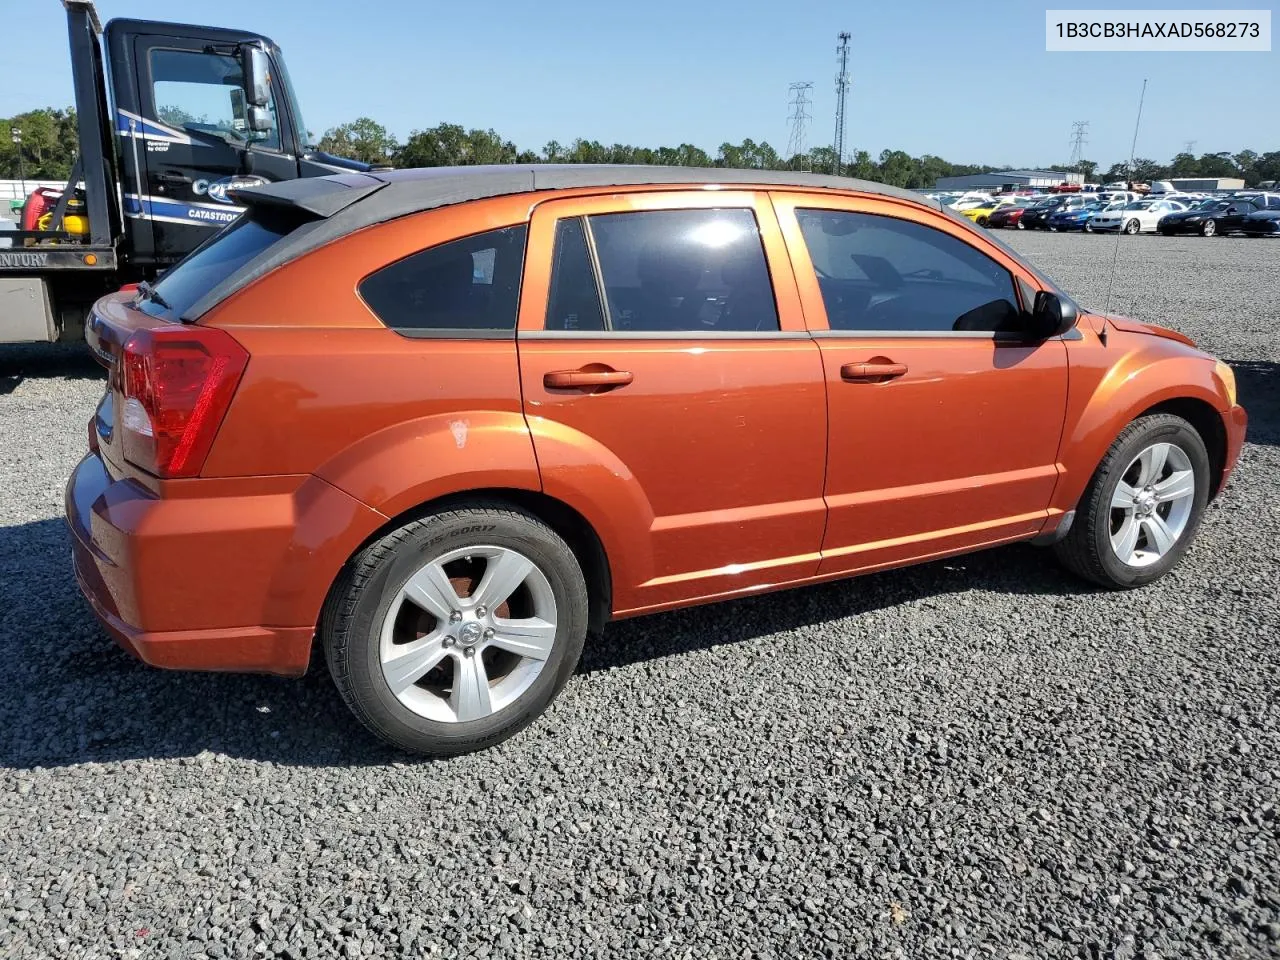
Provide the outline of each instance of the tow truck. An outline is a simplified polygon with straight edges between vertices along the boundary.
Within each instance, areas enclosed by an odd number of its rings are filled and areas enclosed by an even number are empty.
[[[24,201],[19,229],[0,231],[0,343],[80,340],[89,306],[105,292],[151,280],[241,214],[233,191],[274,181],[371,169],[366,164],[322,153],[310,141],[280,47],[263,35],[238,30],[115,18],[103,28],[92,0],[65,0],[79,149],[65,189],[35,191]]]

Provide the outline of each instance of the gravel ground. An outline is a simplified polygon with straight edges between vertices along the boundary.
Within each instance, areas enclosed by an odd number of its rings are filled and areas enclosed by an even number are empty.
[[[1253,431],[1235,481],[1211,511],[1188,559],[1159,585],[1121,595],[1093,591],[1060,572],[1046,553],[1022,546],[838,584],[614,625],[545,719],[513,743],[449,762],[405,762],[379,746],[346,713],[322,669],[299,681],[164,673],[132,663],[100,633],[72,584],[60,502],[102,380],[90,362],[48,348],[0,350],[0,957],[495,956],[1137,958],[1280,957],[1280,598],[1280,271],[1280,241],[1123,238],[1113,309],[1180,328],[1236,364]],[[1004,234],[1087,304],[1102,306],[1114,241],[1099,237]]]

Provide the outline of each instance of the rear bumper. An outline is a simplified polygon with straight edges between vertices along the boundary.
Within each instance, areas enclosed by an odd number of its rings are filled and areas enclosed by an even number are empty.
[[[122,647],[146,663],[165,668],[303,675],[308,665],[316,622],[326,591],[353,548],[383,518],[315,477],[266,478],[243,483],[229,496],[226,481],[182,481],[186,484],[205,484],[215,496],[159,497],[130,479],[114,479],[100,456],[91,453],[80,462],[68,483],[65,502],[77,582],[99,620]],[[202,492],[203,487],[183,486],[183,492]]]

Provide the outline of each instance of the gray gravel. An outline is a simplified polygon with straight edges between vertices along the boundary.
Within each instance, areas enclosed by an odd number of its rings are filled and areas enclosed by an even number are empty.
[[[1180,569],[1156,586],[1120,596],[1091,590],[1060,572],[1047,554],[1024,546],[813,589],[614,625],[544,721],[498,750],[446,762],[403,762],[362,733],[318,668],[301,681],[162,673],[131,662],[99,632],[73,586],[60,512],[63,482],[77,458],[101,380],[92,363],[48,348],[0,350],[0,953],[4,958],[478,956],[1140,958],[1280,957],[1280,510],[1280,241],[1123,238],[1114,309],[1176,326],[1236,363],[1253,430],[1237,477]],[[1082,236],[1004,234],[1087,303],[1101,306],[1114,240]]]

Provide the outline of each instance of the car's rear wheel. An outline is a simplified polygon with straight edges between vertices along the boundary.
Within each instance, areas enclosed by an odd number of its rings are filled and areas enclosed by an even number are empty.
[[[583,574],[571,550],[555,532],[526,513],[498,503],[478,503],[430,515],[405,525],[366,548],[348,565],[327,602],[320,632],[332,676],[349,708],[369,729],[402,750],[429,755],[452,755],[484,748],[512,736],[539,716],[573,673],[586,636],[588,602]]]
[[[1179,561],[1197,530],[1208,497],[1209,461],[1202,438],[1186,420],[1168,413],[1141,417],[1121,432],[1090,480],[1069,533],[1054,549],[1064,565],[1082,577],[1109,588],[1130,588],[1150,583],[1167,573]]]
[[[1208,219],[1203,223],[1201,230],[1203,236],[1208,237],[1213,237],[1216,233],[1216,222],[1212,219]]]
[[[1132,219],[1125,224],[1124,230],[1127,235],[1135,235],[1139,233],[1141,228],[1140,220]]]
[[[988,218],[984,216],[980,216],[976,218],[976,223],[978,226],[985,227],[988,225]]]
[[[1016,223],[1016,229],[1021,230],[1027,229],[1020,218]]]
[[[1091,222],[1086,221],[1083,227],[1084,232],[1090,233],[1094,232],[1094,228]]]

